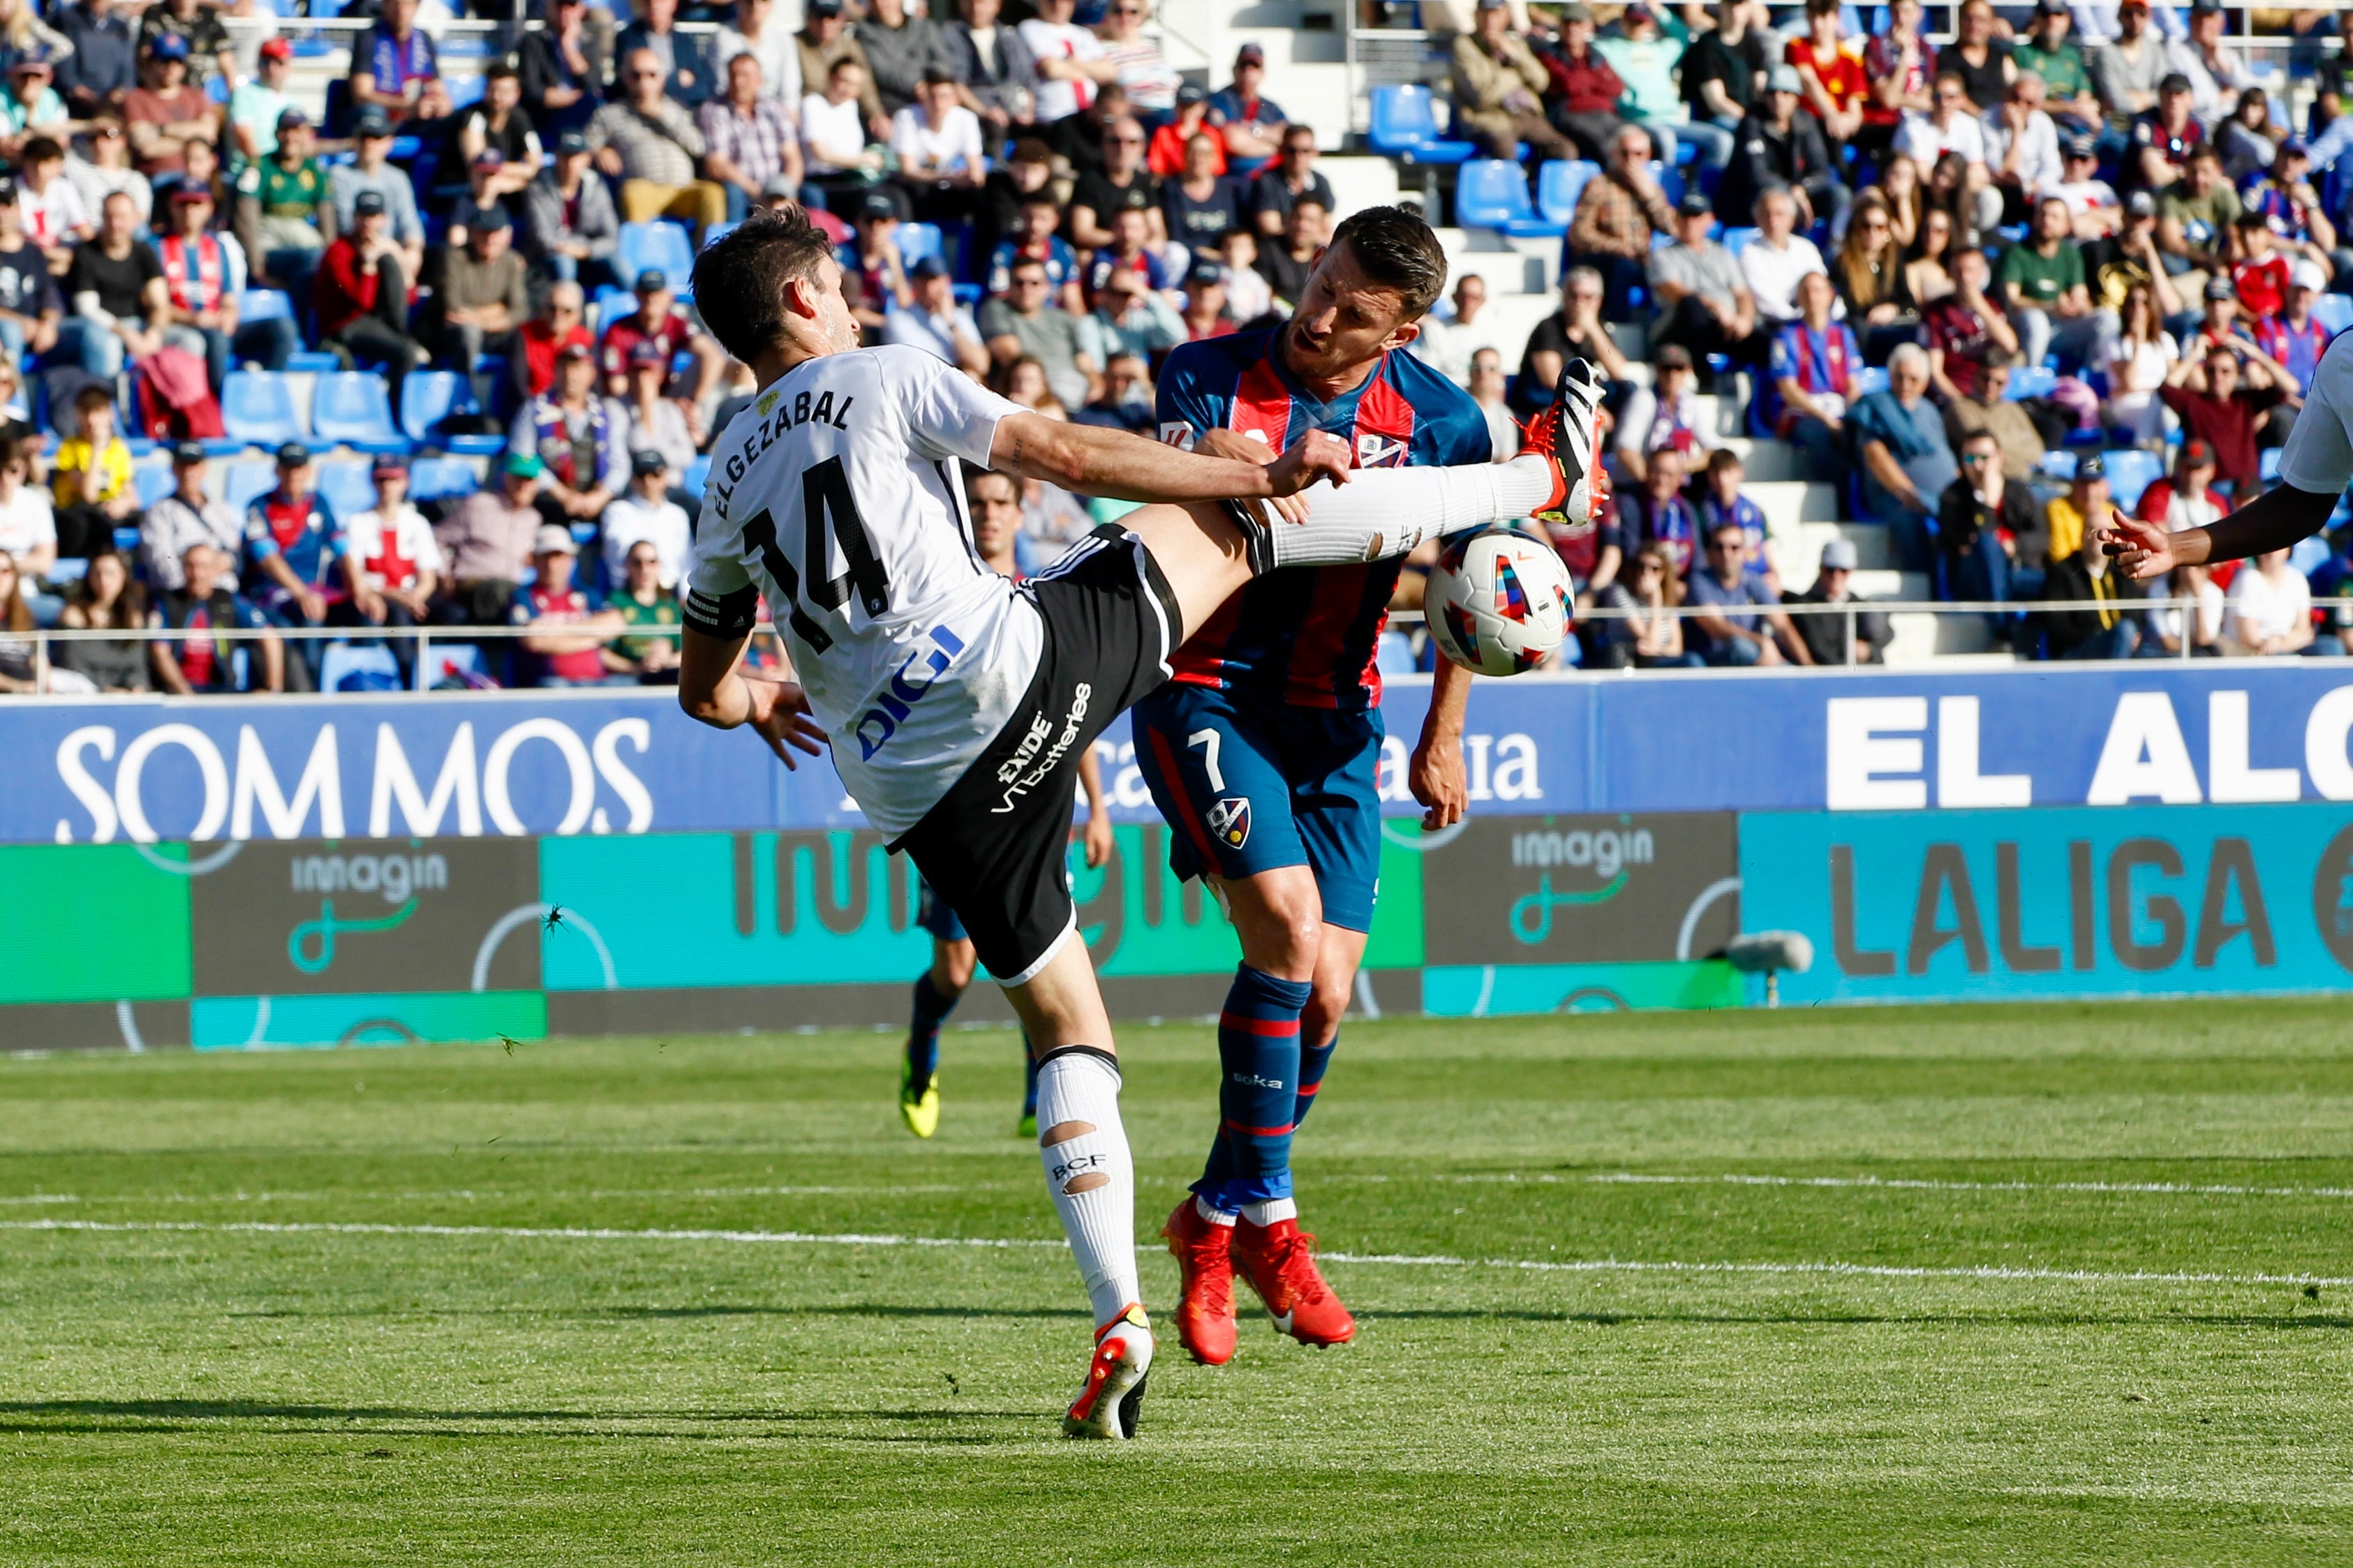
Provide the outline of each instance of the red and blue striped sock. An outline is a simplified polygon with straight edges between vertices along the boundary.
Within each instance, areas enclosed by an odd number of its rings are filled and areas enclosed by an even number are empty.
[[[1245,963],[1240,966],[1220,1017],[1219,1034],[1221,1077],[1219,1095],[1220,1131],[1202,1182],[1194,1190],[1216,1207],[1230,1214],[1245,1205],[1290,1195],[1289,1156],[1300,1071],[1300,1016],[1313,992],[1310,982],[1279,980]]]
[[[1293,1118],[1294,1131],[1304,1120],[1314,1102],[1320,1085],[1337,1044],[1336,1032],[1333,1038],[1319,1046],[1303,1046]]]

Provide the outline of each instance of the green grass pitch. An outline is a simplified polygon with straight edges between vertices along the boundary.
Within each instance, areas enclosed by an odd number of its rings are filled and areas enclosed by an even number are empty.
[[[0,1061],[0,1563],[457,1564],[2297,1563],[2353,1559],[2353,1100],[2345,1002],[2235,1002],[1353,1024],[1297,1152],[1303,1208],[1363,1328],[1352,1347],[1309,1352],[1250,1318],[1233,1366],[1195,1369],[1168,1337],[1134,1445],[1065,1444],[1053,1419],[1081,1373],[1088,1323],[1031,1149],[1012,1136],[1018,1068],[1003,1033],[948,1035],[942,1135],[921,1145],[897,1130],[892,1038],[872,1035]],[[1216,1076],[1207,1027],[1124,1030],[1145,1243],[1197,1165]],[[1150,1307],[1166,1318],[1175,1270],[1157,1250],[1144,1264]]]

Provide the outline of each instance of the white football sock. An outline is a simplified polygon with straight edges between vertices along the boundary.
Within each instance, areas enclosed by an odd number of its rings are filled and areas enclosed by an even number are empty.
[[[1196,1212],[1203,1220],[1212,1225],[1229,1227],[1235,1225],[1238,1216],[1234,1214],[1219,1209],[1197,1194],[1195,1200]]]
[[[1131,1154],[1118,1109],[1120,1076],[1108,1056],[1087,1050],[1067,1050],[1046,1058],[1039,1068],[1037,1113],[1041,1134],[1041,1156],[1050,1194],[1091,1297],[1097,1327],[1109,1322],[1129,1304],[1142,1302],[1135,1259],[1133,1208],[1134,1189]],[[1088,1129],[1048,1145],[1042,1138],[1071,1123]]]
[[[1549,460],[1531,453],[1506,463],[1443,468],[1381,468],[1356,471],[1345,486],[1319,484],[1304,493],[1310,504],[1310,521],[1295,525],[1268,511],[1267,536],[1274,566],[1337,564],[1377,560],[1408,553],[1430,536],[1448,534],[1528,515],[1551,496],[1554,479]]]
[[[1293,1197],[1283,1198],[1244,1204],[1240,1215],[1252,1225],[1262,1228],[1286,1219],[1296,1219],[1297,1209]]]

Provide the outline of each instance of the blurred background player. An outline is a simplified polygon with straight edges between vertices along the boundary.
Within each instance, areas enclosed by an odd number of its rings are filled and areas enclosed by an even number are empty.
[[[1254,581],[1207,621],[1171,660],[1176,675],[1134,709],[1137,762],[1171,832],[1171,865],[1180,878],[1206,877],[1219,891],[1244,951],[1219,1023],[1219,1118],[1202,1175],[1163,1229],[1182,1272],[1179,1336],[1197,1362],[1222,1365],[1235,1352],[1232,1269],[1238,1263],[1281,1331],[1313,1346],[1345,1342],[1355,1323],[1322,1279],[1298,1220],[1289,1161],[1293,1133],[1314,1100],[1355,983],[1372,920],[1381,839],[1377,774],[1384,737],[1376,654],[1401,560],[1283,571]],[[1445,283],[1448,263],[1430,226],[1408,209],[1379,205],[1344,221],[1308,279],[1291,321],[1177,347],[1161,373],[1158,415],[1163,439],[1217,456],[1263,458],[1316,429],[1342,437],[1357,468],[1490,462],[1494,442],[1482,410],[1466,392],[1404,351]],[[1441,660],[1409,781],[1431,829],[1458,821],[1467,798],[1460,741],[1470,674]]]
[[[933,964],[915,981],[910,1032],[902,1065],[899,1108],[908,1130],[920,1138],[930,1138],[937,1129],[941,1103],[937,1072],[939,1031],[976,976],[976,952],[956,913],[925,883],[919,882],[917,925],[933,936]],[[976,550],[985,566],[1018,583],[1029,575],[1020,560],[1020,484],[1014,477],[966,466],[965,485]],[[1080,779],[1090,814],[1083,835],[1084,861],[1091,870],[1107,862],[1113,848],[1112,828],[1097,757],[1091,749],[1081,761]],[[1025,1087],[1017,1136],[1036,1136],[1037,1069],[1026,1032],[1022,1037]]]

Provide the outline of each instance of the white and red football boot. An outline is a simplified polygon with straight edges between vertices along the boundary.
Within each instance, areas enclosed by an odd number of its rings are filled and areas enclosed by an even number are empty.
[[[1066,1413],[1062,1425],[1066,1437],[1125,1441],[1134,1436],[1155,1342],[1146,1315],[1140,1304],[1130,1303],[1118,1317],[1098,1330],[1084,1386]]]
[[[1348,1342],[1356,1332],[1354,1320],[1323,1279],[1313,1258],[1314,1236],[1301,1231],[1295,1219],[1286,1217],[1261,1228],[1243,1217],[1235,1226],[1230,1255],[1247,1281],[1264,1303],[1276,1331],[1309,1346],[1320,1348]]]
[[[1180,1268],[1180,1297],[1175,1319],[1180,1342],[1198,1364],[1224,1365],[1233,1358],[1237,1342],[1237,1326],[1232,1294],[1233,1278],[1229,1247],[1236,1226],[1217,1224],[1201,1217],[1196,1198],[1188,1193],[1171,1215],[1161,1233]]]

